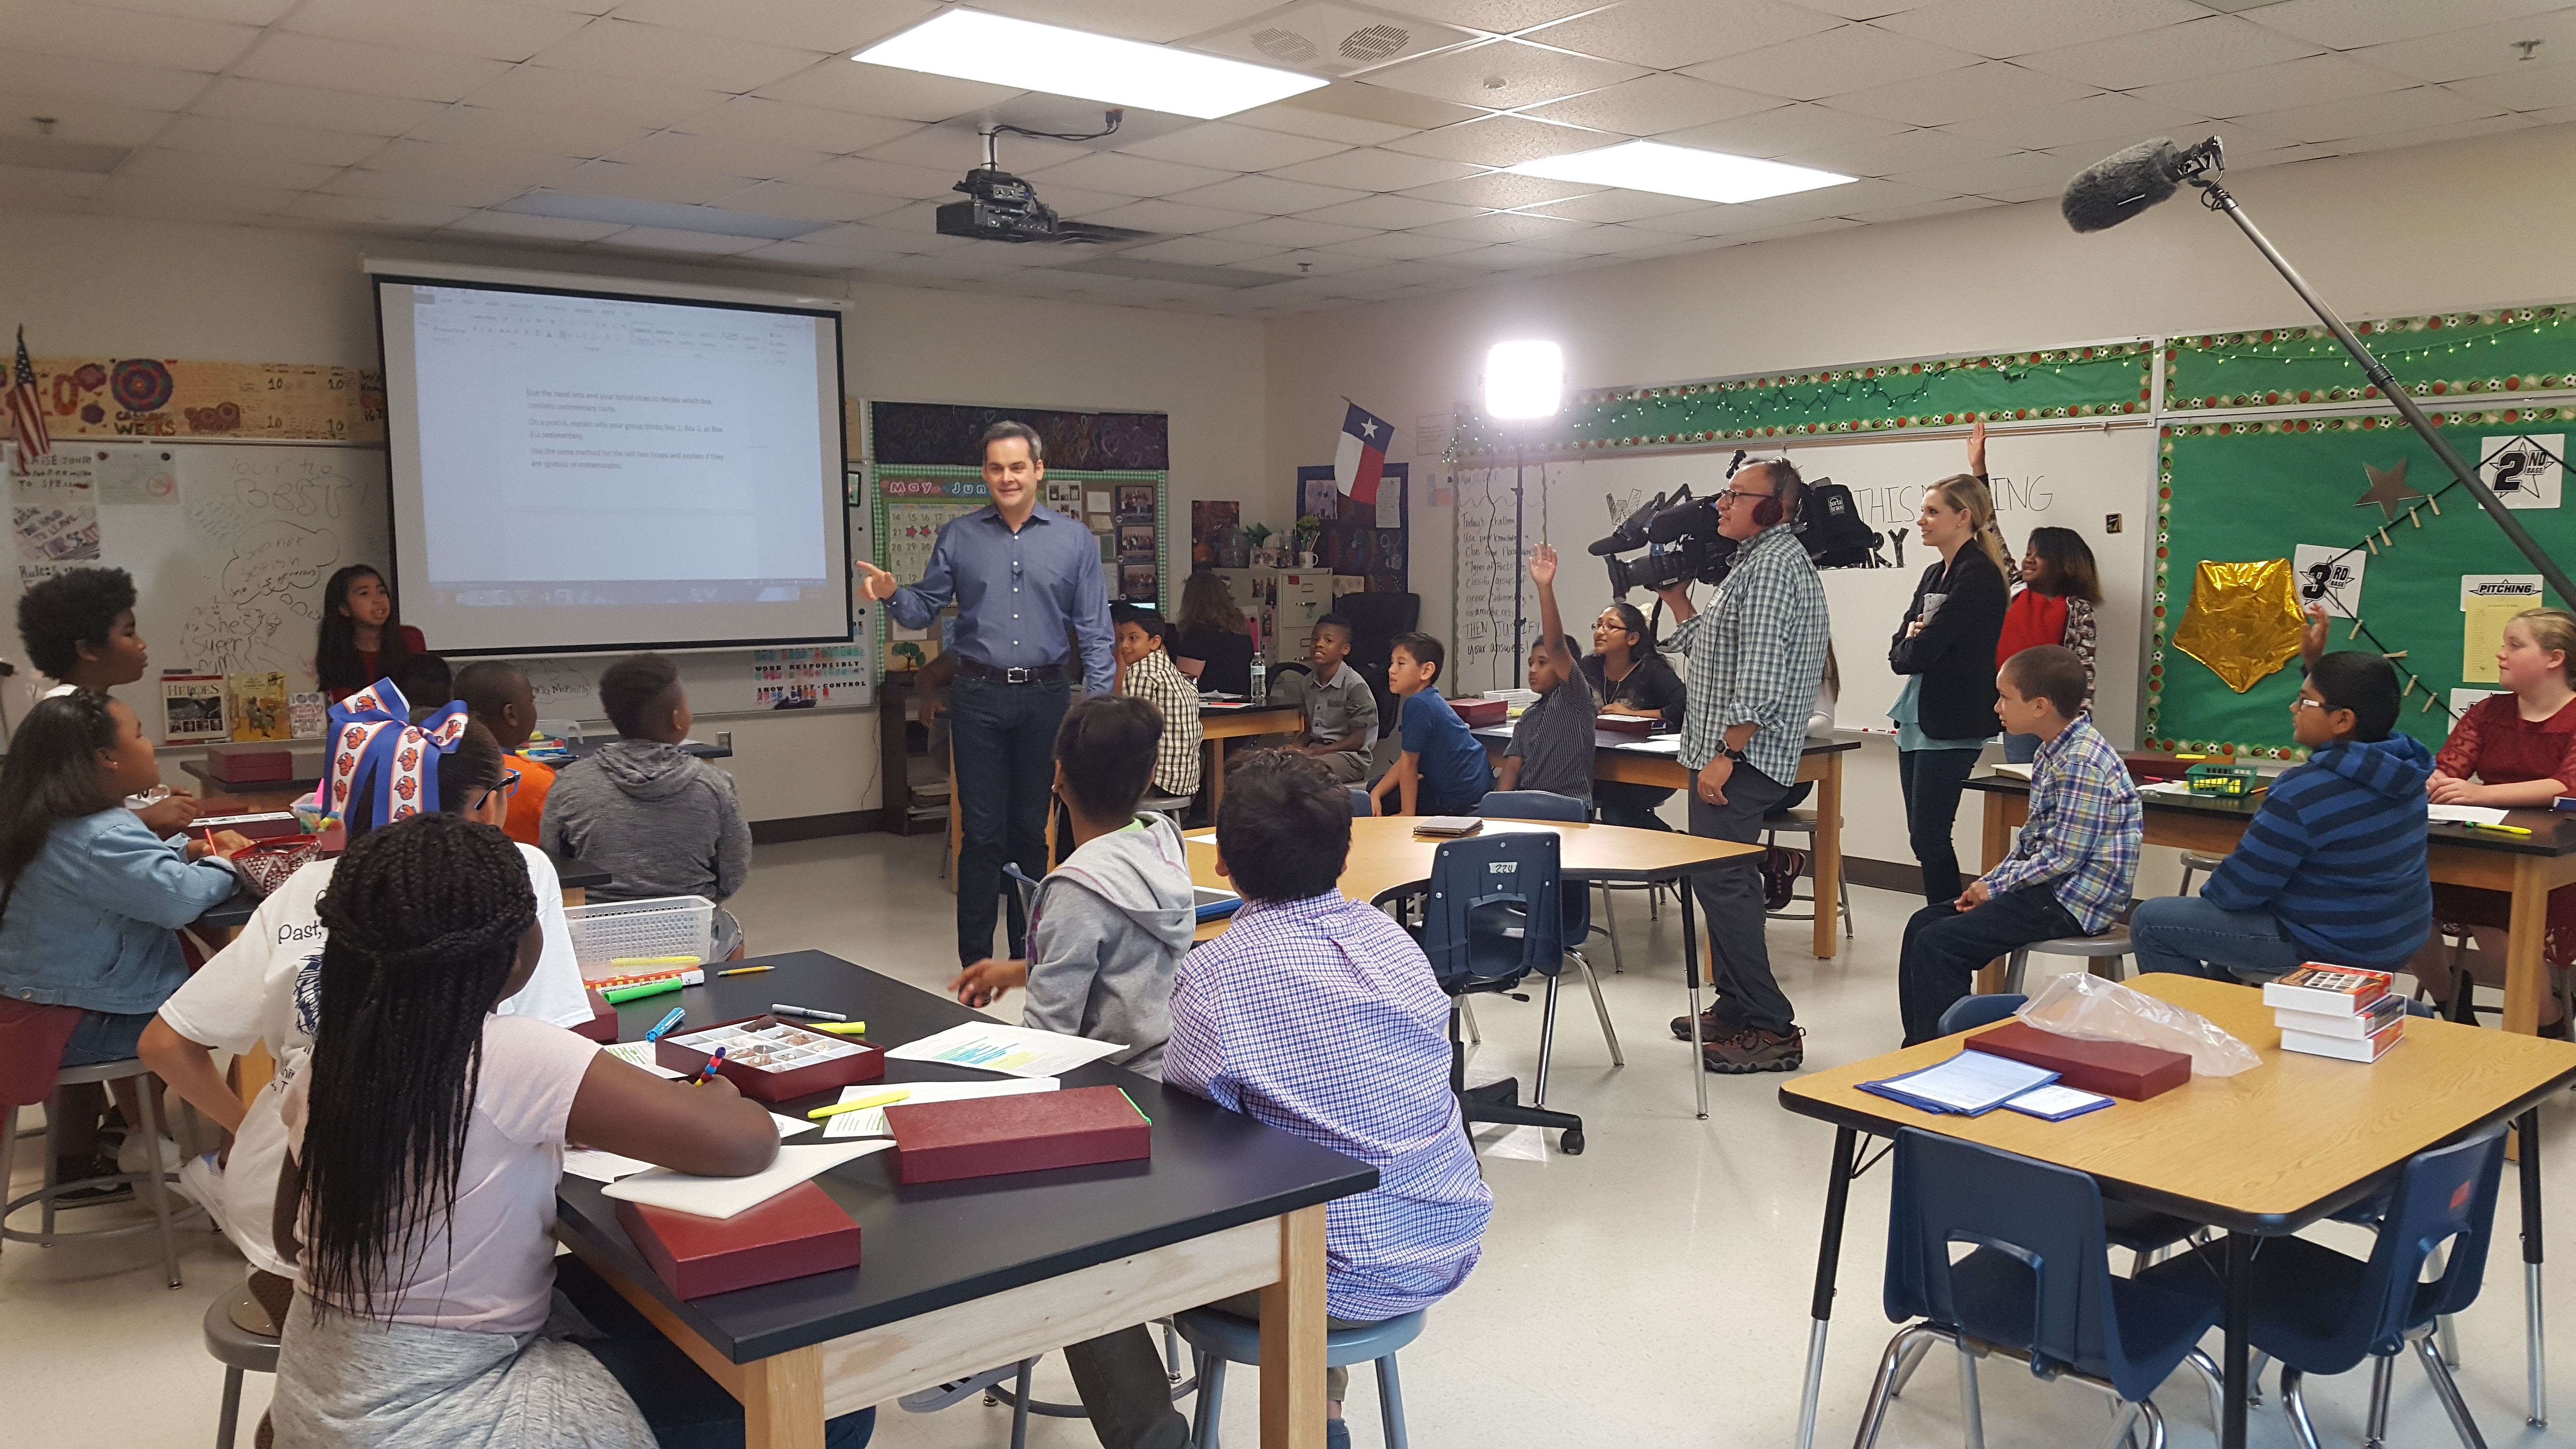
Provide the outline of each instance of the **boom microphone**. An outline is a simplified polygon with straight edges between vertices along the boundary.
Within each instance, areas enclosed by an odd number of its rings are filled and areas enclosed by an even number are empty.
[[[2180,153],[2171,138],[2156,138],[2119,151],[2072,178],[2062,194],[2061,212],[2073,231],[2089,233],[2113,227],[2170,198],[2177,190]]]

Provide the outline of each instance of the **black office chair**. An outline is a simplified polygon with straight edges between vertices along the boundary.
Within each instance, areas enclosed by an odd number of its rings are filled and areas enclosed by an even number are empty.
[[[1560,1130],[1559,1149],[1571,1155],[1584,1151],[1583,1122],[1573,1114],[1519,1105],[1517,1078],[1507,1078],[1471,1089],[1465,1085],[1465,1047],[1459,1033],[1460,1008],[1466,995],[1481,993],[1523,995],[1515,989],[1533,972],[1549,977],[1551,995],[1564,961],[1560,843],[1553,832],[1491,835],[1442,843],[1436,853],[1418,936],[1440,984],[1453,1001],[1448,1030],[1453,1052],[1452,1087],[1459,1098],[1463,1122],[1537,1126]],[[1542,1075],[1551,1042],[1542,1028]]]

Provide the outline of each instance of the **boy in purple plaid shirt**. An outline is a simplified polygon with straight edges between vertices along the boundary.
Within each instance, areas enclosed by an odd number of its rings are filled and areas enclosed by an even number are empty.
[[[2129,901],[2142,841],[2142,811],[2126,765],[2083,710],[2088,675],[2079,657],[2061,646],[2039,646],[2012,655],[1998,674],[1997,714],[2006,733],[2038,734],[2042,741],[2032,765],[2029,817],[2010,855],[1953,901],[1928,906],[1914,915],[1906,928],[1899,969],[1900,1006],[1907,1046],[1935,1039],[1945,1010],[1969,993],[1974,971],[1988,961],[2037,940],[2096,934],[2115,922]]]

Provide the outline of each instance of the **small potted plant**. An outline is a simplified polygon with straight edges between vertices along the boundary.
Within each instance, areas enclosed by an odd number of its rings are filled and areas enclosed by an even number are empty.
[[[1299,517],[1294,524],[1294,544],[1299,566],[1310,569],[1316,567],[1316,556],[1313,550],[1323,526],[1319,518],[1310,514]]]
[[[1251,545],[1250,567],[1279,567],[1283,561],[1281,546],[1268,542],[1275,535],[1267,525],[1256,522],[1246,527],[1244,532]]]

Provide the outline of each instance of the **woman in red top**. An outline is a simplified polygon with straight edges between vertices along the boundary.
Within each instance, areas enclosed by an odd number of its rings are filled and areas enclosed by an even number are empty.
[[[314,665],[318,680],[329,701],[336,702],[398,672],[406,656],[427,652],[422,632],[399,622],[394,597],[381,575],[370,566],[359,564],[338,569],[326,583]]]
[[[2547,809],[2559,795],[2576,794],[2576,616],[2556,609],[2532,609],[2517,616],[2506,626],[2497,659],[2499,681],[2508,691],[2485,698],[2461,716],[2438,755],[2426,791],[2435,804]],[[2453,991],[2451,956],[2441,934],[2468,927],[2478,943],[2482,977],[2501,980],[2510,897],[2502,891],[2435,883],[2434,915],[2443,928],[2419,950],[2410,968],[2436,1003],[2447,1002]],[[2541,1025],[2564,1032],[2563,975],[2576,959],[2576,885],[2550,892],[2543,952],[2552,969],[2552,990],[2542,1005]]]
[[[1997,666],[2027,648],[2059,644],[2077,654],[2087,670],[2086,709],[2092,704],[2096,634],[2096,608],[2102,598],[2095,556],[2077,531],[2058,527],[2039,527],[2031,531],[2018,571],[2021,587],[2008,606],[1996,652]],[[2033,760],[2040,740],[2036,735],[2006,733],[2003,738],[2006,762],[2027,763]]]

